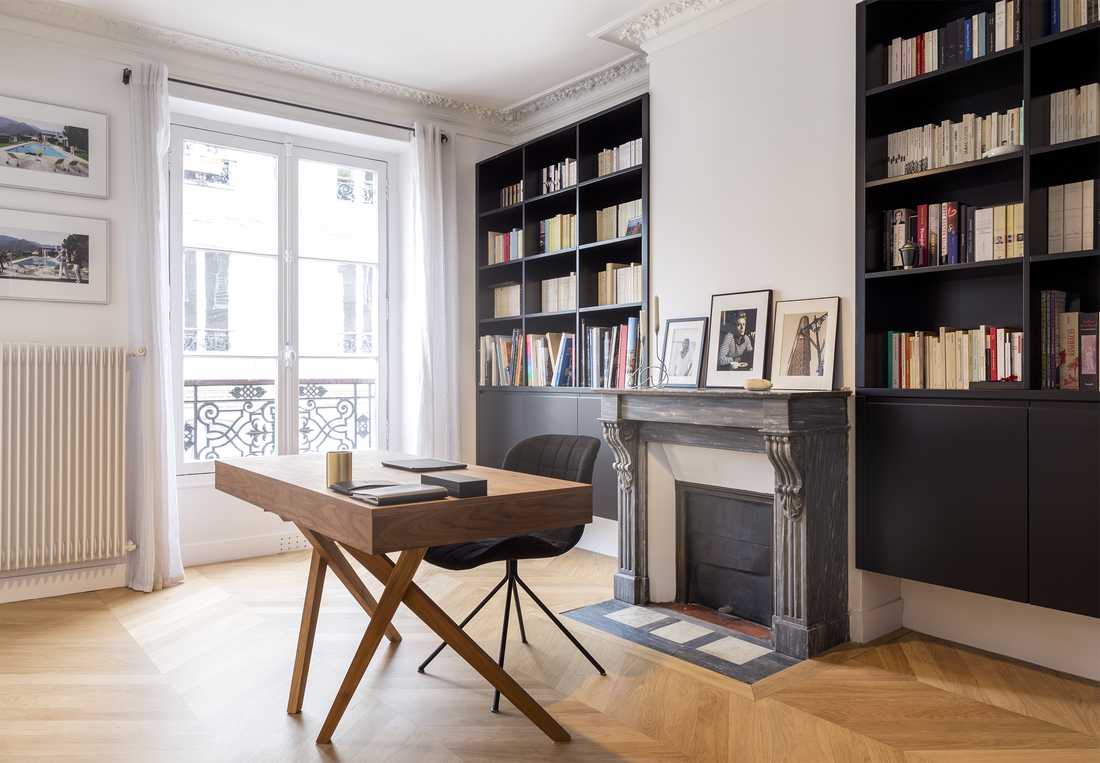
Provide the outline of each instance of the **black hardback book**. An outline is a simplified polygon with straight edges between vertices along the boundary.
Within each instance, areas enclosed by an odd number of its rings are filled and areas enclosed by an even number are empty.
[[[421,484],[438,486],[444,488],[450,496],[460,498],[477,497],[487,495],[487,480],[470,474],[466,472],[434,472],[421,475]]]
[[[353,498],[372,505],[381,506],[436,500],[448,497],[446,489],[438,486],[415,484],[402,484],[356,491],[352,494]]]

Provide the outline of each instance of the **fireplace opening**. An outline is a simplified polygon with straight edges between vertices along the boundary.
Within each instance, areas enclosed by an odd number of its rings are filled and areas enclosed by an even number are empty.
[[[677,604],[693,609],[701,607],[731,618],[745,620],[771,628],[774,605],[772,552],[773,546],[773,495],[683,482],[676,482],[677,567]]]

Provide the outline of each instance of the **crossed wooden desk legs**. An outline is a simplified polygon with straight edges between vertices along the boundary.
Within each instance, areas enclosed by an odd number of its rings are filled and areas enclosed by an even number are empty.
[[[383,554],[371,555],[347,546],[339,546],[331,539],[299,526],[313,549],[288,705],[288,714],[300,713],[306,683],[326,569],[330,568],[371,616],[371,620],[358,647],[316,741],[322,744],[329,743],[384,634],[396,643],[401,638],[391,622],[398,606],[402,602],[458,654],[548,736],[559,743],[569,741],[570,735],[426,594],[411,581],[426,552],[425,548],[402,551],[396,564]],[[344,556],[342,547],[385,586],[381,598],[376,602]]]

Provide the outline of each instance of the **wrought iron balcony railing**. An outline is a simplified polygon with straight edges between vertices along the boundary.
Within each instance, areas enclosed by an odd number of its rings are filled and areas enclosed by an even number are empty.
[[[226,379],[222,380],[185,380],[184,385],[184,459],[192,461],[275,454],[276,423],[275,381],[268,379]],[[297,428],[300,452],[362,449],[370,447],[376,396],[376,379],[308,379],[300,381]]]

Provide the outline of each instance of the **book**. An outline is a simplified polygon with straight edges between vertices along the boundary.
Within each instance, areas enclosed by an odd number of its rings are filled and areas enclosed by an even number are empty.
[[[1049,140],[1051,145],[1100,135],[1100,83],[1090,83],[1077,88],[1070,88],[1052,93],[1049,99]]]
[[[1013,212],[1013,225],[1011,229],[1011,237],[1012,245],[1011,250],[1006,254],[1010,258],[1016,258],[1023,257],[1025,249],[1024,242],[1024,230],[1025,226],[1024,213],[1024,204],[1021,202],[1010,206]]]
[[[487,260],[486,264],[498,264],[523,258],[523,231],[517,228],[507,232],[488,232]]]
[[[1064,186],[1051,186],[1048,190],[1048,255],[1064,252],[1064,202],[1065,190]]]
[[[1079,330],[1080,348],[1079,352],[1080,380],[1080,390],[1085,391],[1097,391],[1100,380],[1098,361],[1100,361],[1100,345],[1098,345],[1098,327],[1100,327],[1100,315],[1096,312],[1086,313],[1082,312],[1079,318]]]
[[[938,124],[927,124],[887,134],[886,146],[886,177],[896,177],[981,159],[988,150],[1006,145],[1023,146],[1023,106],[1008,109],[1005,113],[993,113],[988,115],[964,114],[959,121],[944,120]]]
[[[602,176],[640,165],[643,161],[643,150],[641,137],[626,142],[616,147],[604,149],[597,153],[597,176]]]
[[[895,37],[887,44],[883,76],[887,83],[893,83],[937,71],[946,66],[955,66],[1018,44],[1022,41],[1022,3],[1001,1],[985,11],[948,21],[944,26],[919,33],[909,38]],[[997,22],[998,9],[1002,23],[999,28]],[[997,36],[998,28],[1002,32],[999,45]]]
[[[994,257],[993,241],[994,231],[994,217],[992,208],[982,208],[975,211],[975,232],[976,242],[975,261],[991,261]]]
[[[543,168],[540,172],[540,194],[546,194],[555,192],[576,184],[577,180],[577,161],[573,158],[566,158],[561,161]]]
[[[540,311],[545,313],[572,310],[576,309],[577,280],[575,271],[568,275],[555,278],[545,279],[540,282]]]
[[[1021,379],[1023,363],[1023,331],[1001,327],[978,326],[972,329],[940,327],[934,331],[886,332],[886,383],[889,388],[966,390],[973,383],[1000,381],[1013,382]]]
[[[1082,182],[1082,250],[1093,250],[1095,246],[1095,233],[1097,220],[1096,215],[1096,199],[1095,180],[1090,179]]]
[[[520,300],[521,296],[521,285],[517,283],[493,287],[493,317],[498,318],[519,316],[521,312]]]
[[[1081,251],[1083,242],[1082,230],[1083,226],[1082,216],[1083,206],[1083,185],[1079,182],[1065,184],[1064,194],[1063,233],[1064,251],[1070,252]]]
[[[1006,220],[1007,216],[1005,207],[995,207],[993,213],[994,228],[993,245],[993,252],[995,260],[1006,258],[1005,238],[1007,221]]]
[[[538,252],[543,253],[549,253],[575,247],[577,234],[576,225],[576,213],[561,213],[551,218],[540,220],[538,224]]]
[[[523,199],[523,179],[502,188],[500,194],[500,207],[512,206],[520,203]]]
[[[1080,389],[1079,366],[1079,321],[1080,313],[1067,311],[1060,316],[1058,326],[1058,367],[1059,389],[1074,391]]]

